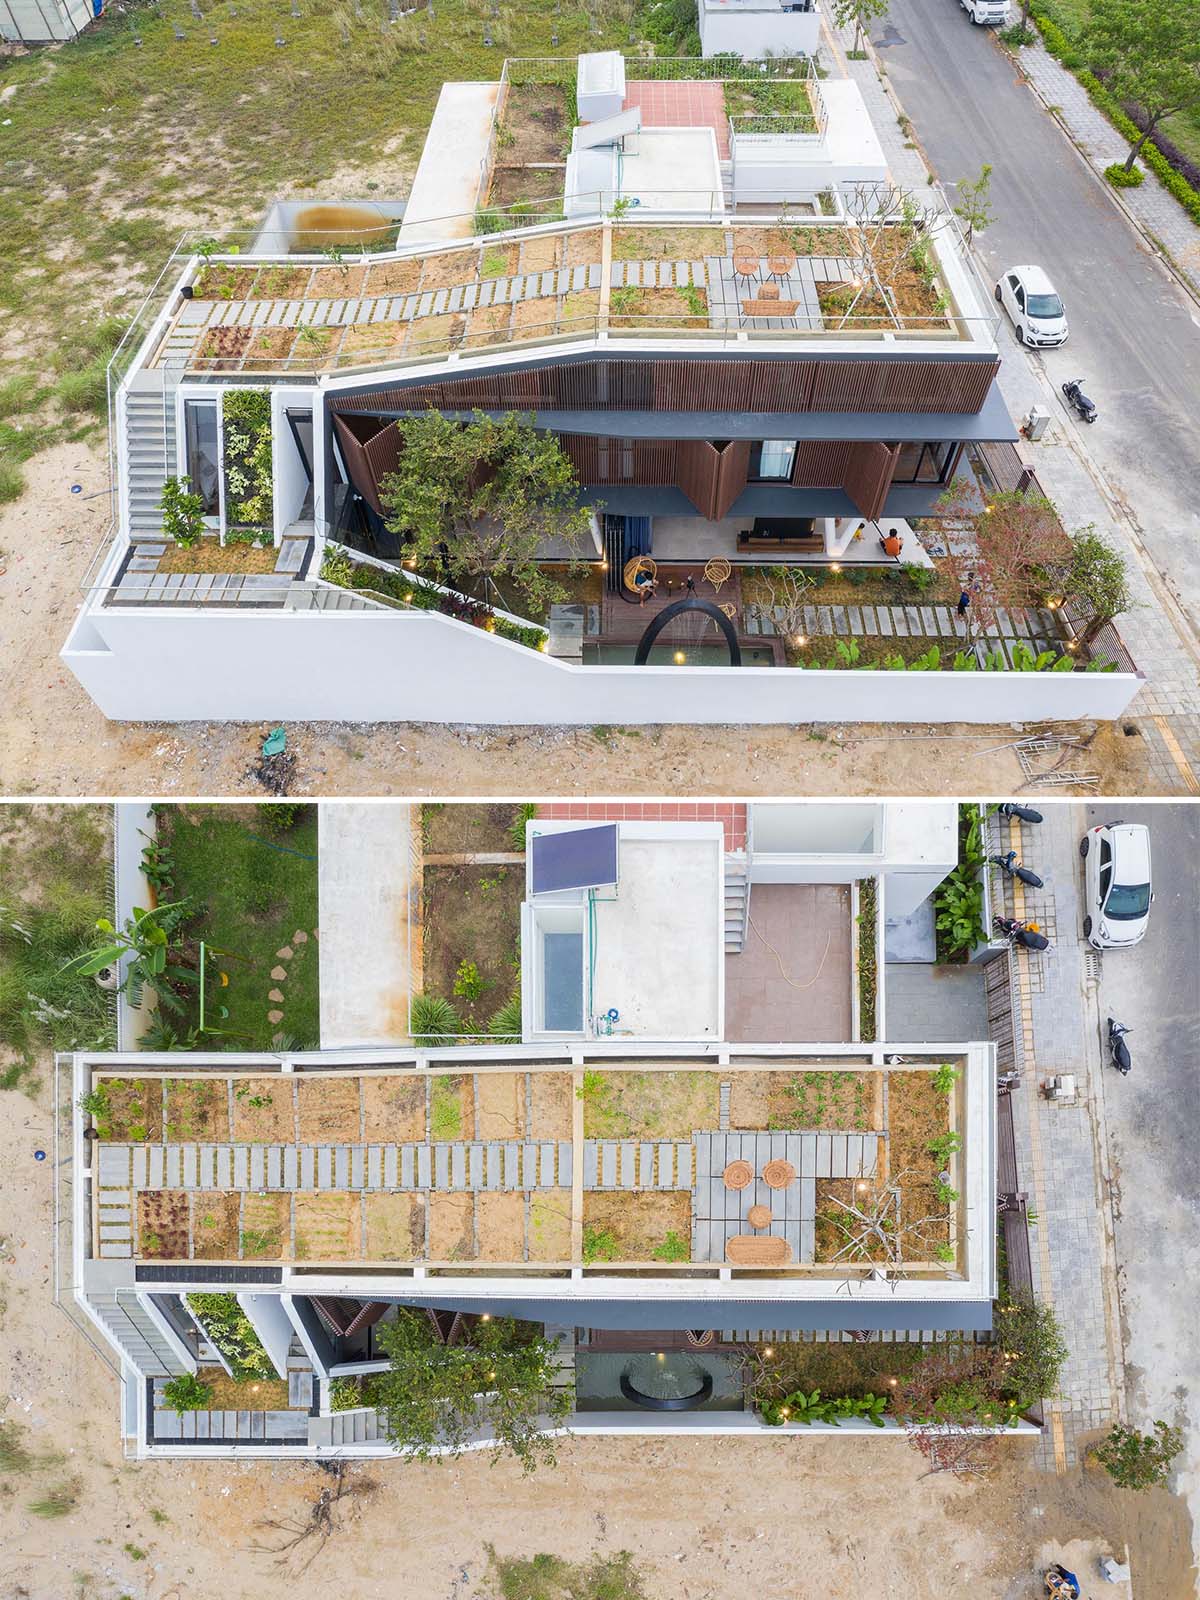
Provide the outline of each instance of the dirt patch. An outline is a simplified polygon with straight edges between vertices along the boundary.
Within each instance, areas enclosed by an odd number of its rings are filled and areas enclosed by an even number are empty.
[[[513,994],[519,970],[520,907],[525,888],[525,872],[518,866],[444,867],[432,866],[424,869],[422,903],[424,992],[450,1000],[464,1020],[467,1032],[486,1033],[489,1021]]]
[[[210,1387],[209,1408],[213,1410],[256,1411],[297,1409],[290,1404],[286,1381],[258,1378],[236,1383],[221,1367],[200,1367],[198,1377]]]
[[[399,1143],[419,1141],[425,1139],[426,1103],[426,1082],[424,1076],[409,1075],[405,1076],[368,1076],[361,1080],[363,1111],[363,1137],[367,1143]]]
[[[148,1259],[186,1260],[189,1254],[188,1195],[186,1191],[144,1190],[137,1194],[138,1254]]]
[[[426,257],[420,283],[421,292],[442,288],[449,288],[467,285],[476,282],[479,257],[475,250],[459,250]]]
[[[686,1139],[697,1129],[716,1129],[719,1121],[719,1077],[718,1073],[678,1071],[634,1072],[591,1070],[584,1075],[584,1131],[587,1138]]]
[[[263,547],[241,544],[221,546],[216,538],[203,537],[194,547],[186,548],[173,544],[169,545],[159,560],[158,569],[159,573],[273,573],[279,553],[272,546]]]
[[[208,329],[203,336],[198,354],[204,361],[214,363],[208,370],[234,370],[248,350],[253,337],[252,329],[224,326]]]
[[[272,327],[257,331],[247,352],[246,362],[260,361],[267,364],[277,364],[284,361],[289,356],[296,336],[294,330],[286,327]]]
[[[246,298],[291,300],[305,297],[311,275],[311,269],[306,267],[266,267],[261,270],[251,292]]]
[[[706,292],[700,289],[654,288],[640,288],[626,286],[609,291],[610,326],[640,328],[649,320],[662,319],[673,327],[705,328],[709,325],[707,311],[708,302]]]
[[[809,1071],[801,1072],[748,1072],[731,1074],[730,1126],[747,1130],[798,1129],[857,1131],[881,1127],[881,1074],[851,1071]]]
[[[296,1123],[293,1096],[293,1082],[276,1076],[268,1078],[258,1077],[235,1080],[233,1100],[234,1106],[232,1136],[235,1142],[292,1143],[296,1138]]]
[[[478,1237],[478,1259],[499,1262],[515,1263],[523,1261],[525,1256],[525,1196],[522,1192],[508,1193],[494,1193],[480,1192],[475,1196],[476,1208],[476,1226]]]
[[[218,263],[212,263],[201,268],[194,282],[194,298],[204,300],[241,300],[253,296],[257,271],[252,268],[240,268]]]
[[[401,346],[408,336],[409,328],[407,323],[392,321],[380,321],[373,324],[349,327],[344,332],[341,350],[342,355],[361,353],[382,356],[393,347]]]
[[[542,235],[524,240],[520,243],[519,262],[519,271],[523,273],[542,272],[555,269],[559,266],[562,252],[563,237],[559,235]]]
[[[599,313],[600,296],[598,290],[584,290],[567,293],[561,300],[560,317],[564,331],[571,331],[571,324],[580,320],[593,320]]]
[[[513,337],[536,337],[543,332],[547,334],[557,329],[558,303],[552,298],[543,297],[518,302],[512,307],[511,332]]]
[[[567,1263],[571,1258],[572,1214],[572,1190],[563,1188],[535,1191],[530,1194],[529,1217],[529,1260],[541,1263]]]
[[[483,247],[480,260],[479,275],[481,279],[512,276],[516,273],[519,260],[519,245],[515,243],[509,244],[488,244]]]
[[[939,1245],[949,1241],[950,1204],[938,1199],[935,1186],[939,1173],[952,1167],[952,1156],[936,1156],[928,1150],[929,1141],[950,1132],[949,1097],[936,1090],[932,1072],[904,1071],[888,1075],[889,1174],[893,1180],[905,1175],[901,1187],[900,1224],[909,1226],[924,1218],[946,1218],[944,1230],[936,1226],[921,1228],[921,1238]],[[928,1258],[929,1251],[920,1249],[916,1236],[910,1236],[911,1242],[905,1247],[905,1259]]]
[[[475,1117],[474,1082],[470,1075],[432,1075],[429,1081],[429,1138],[434,1141],[467,1140],[474,1138]]]
[[[690,1258],[691,1220],[691,1196],[683,1192],[631,1191],[607,1192],[585,1191],[583,1199],[584,1260],[633,1262]]]
[[[192,1250],[194,1259],[231,1261],[238,1259],[241,1239],[239,1226],[240,1194],[222,1191],[208,1192],[200,1191],[193,1194],[192,1233]]]
[[[592,229],[581,232],[575,232],[566,236],[563,262],[564,266],[599,264],[602,256],[602,235],[600,229]]]
[[[692,262],[711,256],[727,255],[727,233],[721,228],[705,228],[619,227],[613,230],[612,255],[616,260],[667,260]]]
[[[222,1078],[197,1080],[166,1080],[166,1142],[226,1142],[229,1137],[228,1080]]]
[[[416,291],[421,281],[423,264],[420,258],[407,258],[403,260],[371,266],[368,271],[364,292],[370,296],[405,294]]]
[[[572,1077],[565,1073],[535,1072],[531,1076],[531,1110],[530,1137],[537,1139],[569,1140],[572,1136],[574,1095]]]
[[[373,1193],[365,1194],[364,1203],[366,1238],[365,1258],[374,1261],[414,1261],[425,1258],[426,1200],[424,1194],[405,1192]]]
[[[485,347],[506,342],[511,309],[508,304],[500,304],[473,311],[470,316],[465,346],[469,348]]]
[[[515,165],[561,160],[570,138],[566,88],[560,85],[525,84],[511,86],[508,91],[496,141],[496,160]]]
[[[475,1254],[474,1237],[474,1197],[470,1194],[431,1193],[428,1198],[428,1255],[430,1260],[448,1262],[474,1259]]]
[[[426,855],[508,852],[524,847],[515,843],[511,831],[521,813],[519,806],[501,804],[429,804],[421,807],[421,828],[422,846]]]
[[[449,350],[460,344],[468,322],[463,315],[442,314],[414,319],[410,326],[410,335],[405,347],[412,352],[433,352]]]
[[[105,1105],[104,1113],[94,1117],[101,1139],[119,1142],[158,1142],[162,1137],[162,1082],[161,1078],[139,1079],[103,1077],[99,1082]]]
[[[240,1244],[242,1258],[248,1260],[279,1260],[291,1256],[291,1198],[288,1194],[272,1192],[245,1193],[243,1200]]]
[[[485,1072],[478,1075],[476,1081],[476,1104],[477,1116],[475,1137],[482,1140],[502,1140],[522,1139],[526,1137],[526,1075],[522,1073],[503,1073]]]
[[[321,299],[342,300],[363,294],[368,269],[361,266],[333,266],[315,269],[305,292],[306,299]]]
[[[487,203],[494,207],[521,205],[525,202],[534,202],[560,199],[564,191],[565,168],[549,168],[497,166],[493,172]],[[535,207],[549,212],[550,208]],[[543,220],[553,220],[548,214]]]
[[[358,1077],[309,1077],[298,1074],[299,1142],[315,1144],[359,1141],[361,1136],[360,1117],[359,1081]]]
[[[297,1260],[314,1260],[335,1262],[360,1260],[362,1250],[361,1227],[361,1201],[358,1193],[327,1191],[323,1192],[300,1192],[295,1195],[295,1248]]]

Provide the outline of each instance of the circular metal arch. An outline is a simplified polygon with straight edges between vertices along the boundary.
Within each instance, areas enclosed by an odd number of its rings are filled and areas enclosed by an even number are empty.
[[[699,1388],[690,1395],[669,1397],[652,1396],[637,1388],[626,1374],[621,1373],[619,1383],[622,1395],[629,1402],[641,1408],[657,1411],[679,1411],[693,1409],[702,1405],[713,1395],[714,1381],[709,1373],[701,1374]]]
[[[705,614],[715,622],[723,635],[729,648],[731,665],[737,667],[741,666],[741,652],[736,632],[730,619],[715,604],[695,596],[687,596],[668,605],[654,617],[640,639],[636,649],[634,665],[646,665],[652,645],[667,624],[677,616],[687,611],[697,610]]]

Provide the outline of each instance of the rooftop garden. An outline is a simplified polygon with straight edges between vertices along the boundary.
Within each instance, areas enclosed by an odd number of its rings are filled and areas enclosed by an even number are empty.
[[[633,1264],[664,1268],[724,1261],[733,1235],[792,1248],[761,1265],[806,1265],[852,1277],[879,1265],[936,1275],[958,1266],[959,1068],[952,1063],[878,1071],[852,1064],[652,1071],[547,1068],[345,1074],[188,1073],[99,1074],[82,1105],[102,1140],[196,1151],[135,1167],[135,1256],[158,1260],[479,1263],[547,1266]],[[341,1145],[390,1148],[382,1187],[349,1166],[287,1178],[282,1188],[258,1189],[248,1182],[254,1167],[214,1168],[202,1151],[223,1145],[298,1146],[302,1163]],[[757,1189],[750,1191],[727,1168],[721,1112],[721,1083],[728,1083],[729,1135],[800,1133],[816,1136],[810,1146],[785,1146],[792,1169],[771,1175],[762,1144],[738,1143]],[[581,1205],[574,1204],[573,1172],[585,1172]],[[725,1230],[708,1242],[709,1225]]]

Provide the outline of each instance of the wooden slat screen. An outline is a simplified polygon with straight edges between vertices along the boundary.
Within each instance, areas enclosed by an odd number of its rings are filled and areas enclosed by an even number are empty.
[[[335,414],[333,419],[340,447],[352,485],[377,514],[382,515],[383,509],[379,498],[377,484],[367,454],[367,449],[343,417]]]
[[[899,445],[889,445],[877,442],[855,442],[850,449],[850,458],[843,482],[844,489],[860,514],[869,519],[875,519],[881,514],[885,503],[899,449]]]
[[[725,517],[747,484],[750,455],[750,445],[748,441],[731,441],[725,445],[720,456],[713,516],[717,519]]]
[[[841,487],[845,479],[854,445],[846,441],[798,441],[794,460],[791,482],[796,487]]]
[[[932,357],[824,359],[594,358],[559,362],[540,368],[501,368],[488,373],[378,388],[366,393],[336,395],[331,402],[335,412],[378,411],[545,409],[774,412],[884,411],[978,413],[1000,364],[997,356],[951,359]]]
[[[676,458],[676,483],[702,516],[710,519],[715,516],[720,456],[714,445],[702,440],[688,440],[679,442]]]

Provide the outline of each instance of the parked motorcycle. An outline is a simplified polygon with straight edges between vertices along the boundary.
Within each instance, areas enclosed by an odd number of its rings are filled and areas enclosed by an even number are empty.
[[[988,858],[990,862],[996,865],[1009,876],[1018,879],[1029,886],[1039,888],[1044,886],[1042,879],[1035,873],[1016,862],[1016,850],[1010,850],[1005,856],[993,855]]]
[[[1132,1030],[1108,1016],[1107,1023],[1108,1044],[1112,1065],[1123,1075],[1128,1075],[1132,1064],[1129,1050],[1124,1041],[1126,1036]]]
[[[1010,818],[1015,817],[1026,822],[1037,824],[1043,822],[1043,814],[1031,807],[1014,802],[1003,802],[998,805],[997,811],[999,815]]]
[[[1049,940],[1034,926],[1016,919],[997,915],[992,918],[995,929],[1014,943],[1030,950],[1041,951],[1049,948]]]
[[[1062,392],[1068,402],[1085,423],[1094,423],[1098,414],[1096,405],[1082,390],[1082,379],[1075,379],[1061,384]]]

